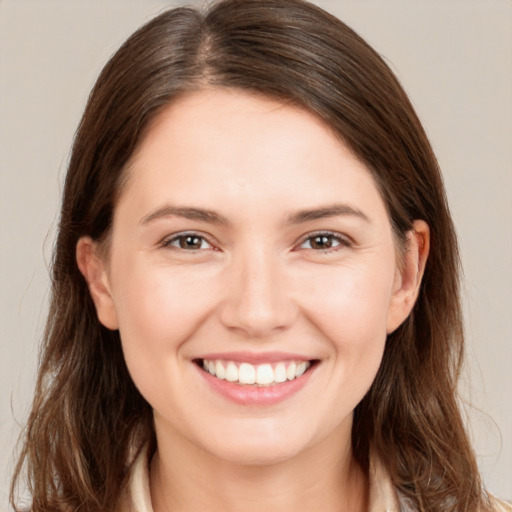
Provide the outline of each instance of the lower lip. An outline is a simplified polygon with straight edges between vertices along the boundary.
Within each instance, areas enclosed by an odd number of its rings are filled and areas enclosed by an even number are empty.
[[[316,364],[307,370],[304,374],[293,380],[266,386],[246,385],[242,385],[216,378],[198,366],[198,370],[203,377],[213,390],[235,403],[242,405],[268,406],[277,404],[292,396],[303,388],[309,379],[316,366]]]

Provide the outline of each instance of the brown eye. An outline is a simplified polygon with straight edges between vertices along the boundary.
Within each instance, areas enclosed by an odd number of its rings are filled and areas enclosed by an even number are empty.
[[[335,249],[342,246],[347,246],[350,244],[341,237],[334,234],[326,233],[320,233],[309,237],[303,241],[300,245],[300,249],[310,249],[319,251],[324,250]]]
[[[203,237],[199,235],[191,233],[193,234],[186,234],[178,235],[174,237],[163,244],[167,247],[179,248],[179,249],[192,251],[197,250],[211,249],[212,247],[210,243]]]
[[[194,236],[184,236],[179,238],[179,242],[180,248],[185,249],[200,249],[202,244],[202,240],[200,237]]]
[[[332,235],[319,235],[311,239],[310,244],[312,249],[327,249],[332,247],[333,245],[333,239]]]

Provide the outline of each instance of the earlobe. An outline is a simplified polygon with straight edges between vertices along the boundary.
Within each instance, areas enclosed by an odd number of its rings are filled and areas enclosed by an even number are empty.
[[[107,328],[113,330],[118,329],[118,324],[116,311],[110,289],[110,285],[106,268],[105,263],[99,252],[97,245],[90,237],[83,237],[79,239],[76,248],[76,258],[79,269],[86,281],[92,298],[94,303],[99,321]]]
[[[409,315],[413,308],[418,296],[430,248],[430,230],[428,224],[422,220],[417,220],[413,222],[413,229],[407,233],[407,238],[402,267],[397,273],[397,277],[388,312],[387,327],[387,333],[389,334],[399,327]]]

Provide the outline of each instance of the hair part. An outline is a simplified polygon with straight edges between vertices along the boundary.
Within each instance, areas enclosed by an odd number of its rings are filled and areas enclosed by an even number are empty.
[[[420,293],[412,314],[388,339],[381,367],[369,392],[356,408],[353,427],[353,452],[361,467],[367,468],[370,448],[381,457],[398,489],[422,511],[485,510],[478,471],[457,403],[456,387],[463,356],[463,335],[459,288],[460,269],[457,243],[438,165],[425,133],[403,89],[382,58],[349,27],[318,7],[300,0],[227,0],[214,3],[204,12],[182,7],[164,12],[134,33],[105,66],[90,96],[74,142],[64,190],[58,235],[54,249],[51,304],[43,343],[34,402],[24,434],[24,443],[12,486],[11,501],[16,511],[15,487],[26,467],[33,512],[52,510],[111,511],[119,498],[133,453],[147,440],[155,442],[151,408],[134,386],[124,362],[119,334],[100,325],[86,283],[77,267],[75,252],[78,239],[84,235],[107,245],[114,209],[129,173],[130,159],[154,118],[178,96],[207,87],[229,87],[280,99],[312,112],[325,122],[370,170],[384,199],[397,241],[403,245],[415,219],[427,221],[431,232],[431,249]]]

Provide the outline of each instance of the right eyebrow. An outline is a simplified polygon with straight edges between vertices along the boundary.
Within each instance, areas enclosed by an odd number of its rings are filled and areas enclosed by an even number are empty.
[[[229,225],[229,220],[217,212],[211,210],[193,207],[181,207],[169,205],[166,205],[153,211],[141,218],[140,223],[142,225],[146,225],[158,219],[169,217],[180,217],[191,220],[201,221],[214,224]]]

